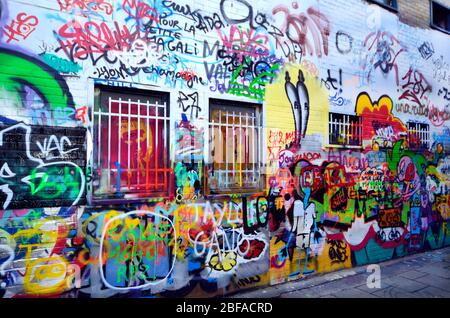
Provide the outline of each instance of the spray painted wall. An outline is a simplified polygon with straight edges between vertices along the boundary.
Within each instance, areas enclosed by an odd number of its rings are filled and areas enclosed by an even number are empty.
[[[449,245],[448,214],[449,91],[450,77],[448,36],[437,31],[414,28],[399,22],[395,14],[359,0],[346,1],[341,7],[334,1],[259,1],[251,4],[244,0],[197,1],[141,0],[42,0],[0,2],[0,161],[0,296],[5,297],[121,297],[215,296],[250,287],[281,283],[314,274],[376,262]],[[120,94],[128,88],[168,93],[168,147],[143,147],[147,138],[159,138],[155,129],[127,140],[135,150],[137,171],[158,154],[168,159],[166,195],[132,198],[123,195],[112,200],[95,200],[104,171],[95,161],[101,151],[96,148],[96,89],[100,84]],[[262,132],[262,163],[258,171],[266,178],[260,191],[211,194],[211,168],[215,162],[208,123],[212,98],[261,104]],[[352,129],[334,137],[348,139],[338,147],[331,145],[329,113],[360,117],[359,144],[352,144]],[[116,183],[130,183],[130,167],[117,160]],[[411,134],[409,121],[429,127],[427,143]],[[117,138],[103,142],[120,148],[121,132]]]

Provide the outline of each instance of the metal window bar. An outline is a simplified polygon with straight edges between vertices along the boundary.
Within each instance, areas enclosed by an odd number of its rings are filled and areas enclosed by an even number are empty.
[[[167,138],[167,133],[168,121],[169,119],[167,115],[167,108],[165,104],[163,105],[164,131],[164,138]],[[168,177],[167,172],[168,174],[169,170],[166,166],[166,169],[163,170],[164,180],[164,184],[167,185],[168,185]],[[163,149],[163,158],[165,163],[169,161],[167,155],[168,151],[165,150],[167,149]]]
[[[147,142],[147,146],[145,156],[145,163],[146,167],[145,174],[145,189],[149,191],[149,165],[150,153],[149,151],[150,145],[149,141],[150,127],[149,121],[150,107],[149,101],[147,99],[146,106],[146,115],[147,113],[146,120],[146,127],[147,139],[146,137]]]
[[[408,125],[408,138],[413,147],[421,147],[428,148],[430,143],[430,135],[429,126],[430,125],[413,122],[409,122]]]
[[[358,135],[355,134],[355,124],[356,124],[355,122],[351,122],[349,125],[350,132],[349,135],[350,140],[352,140],[352,144],[354,144],[354,137]]]
[[[334,126],[333,115],[331,112],[329,116],[330,117],[329,120],[329,144],[333,144],[334,143],[333,134],[334,130],[335,132]]]
[[[98,156],[97,167],[99,170],[100,173],[101,169],[101,152],[102,154],[101,147],[101,143],[100,141],[102,136],[101,135],[101,122],[102,110],[100,105],[99,110],[96,114],[98,114],[98,137],[99,135],[98,142],[98,148],[97,146],[98,152]],[[95,118],[95,115],[92,117]]]
[[[345,117],[344,115],[344,123],[345,127],[344,125],[345,130],[344,134],[345,136],[344,141],[345,139],[345,144],[349,144],[350,141],[347,134],[346,129],[348,124],[350,120],[350,116],[346,115]]]
[[[156,142],[155,140],[156,149],[156,153],[157,155],[159,151],[158,132],[158,117],[159,113],[157,108],[156,109],[155,113],[156,117],[156,121],[155,130],[156,138],[155,136]],[[158,156],[155,156],[155,183],[158,184]],[[158,103],[156,100],[156,108],[157,106],[158,108]]]
[[[252,155],[251,159],[252,165],[252,170],[258,171],[256,163],[257,159],[255,156],[255,150],[258,149],[255,141],[253,141],[258,139],[256,137],[255,139],[255,134],[256,128],[255,130],[256,122],[255,117],[251,117],[252,123],[251,127],[252,135],[252,141],[253,139],[252,146]],[[251,181],[256,182],[256,178],[254,174]]]
[[[262,138],[263,133],[262,132],[262,125],[256,125],[258,122],[258,118],[257,120],[256,115],[255,113],[255,126],[257,127],[256,143],[257,157],[255,160],[256,164],[255,174],[257,177],[254,182],[257,183],[255,184],[259,183],[261,177],[260,170],[262,166],[262,161],[261,163],[263,145]],[[260,117],[259,120],[262,124],[262,114],[257,113]]]
[[[225,140],[226,138],[225,145],[225,150],[223,153],[225,156],[225,188],[228,188],[228,155],[227,157],[228,151],[227,152],[228,146],[228,140],[231,138],[228,138],[228,116],[226,116],[227,124],[225,128]],[[219,117],[219,121],[221,124],[222,120],[222,117]]]
[[[121,172],[119,168],[119,167],[121,163],[121,137],[122,129],[121,116],[122,102],[122,98],[119,98],[119,109],[118,128],[118,149],[117,160],[118,164],[117,169],[118,169],[117,173],[117,177],[119,180],[121,176],[119,175]],[[119,181],[117,187],[117,192],[119,192],[121,191],[121,187]]]
[[[236,154],[235,143],[235,129],[236,131],[234,114],[235,115],[234,111],[233,110],[232,121],[232,139],[233,143],[232,152],[233,165],[232,163],[233,170],[232,168],[233,178],[233,184],[236,184],[236,178],[235,174],[236,170],[235,161]]]
[[[211,141],[212,145],[210,145],[209,153],[214,153],[213,158],[212,156],[212,161],[214,162],[217,155],[217,151],[218,151],[215,147],[215,130],[214,123],[215,125],[214,117],[212,117],[212,129],[210,129]],[[213,167],[213,171],[215,174],[215,167]]]
[[[362,127],[361,118],[357,116],[341,114],[333,113],[329,113],[329,143],[336,145],[354,145],[358,146],[362,145]]]
[[[108,141],[107,158],[103,160],[107,161],[106,172],[107,170],[107,186],[106,191],[100,190],[104,194],[110,194],[122,191],[123,186],[120,187],[116,186],[115,192],[111,183],[111,177],[113,173],[119,177],[120,170],[126,167],[122,166],[118,167],[115,162],[111,162],[112,151],[110,142],[113,134],[113,130],[112,120],[118,119],[117,132],[118,141],[117,146],[118,151],[117,158],[120,165],[121,162],[121,155],[122,149],[121,144],[122,134],[122,119],[125,115],[128,120],[127,130],[127,167],[128,183],[123,192],[131,193],[137,192],[141,189],[149,190],[149,189],[165,191],[168,184],[167,173],[170,169],[167,166],[167,156],[163,151],[164,157],[162,165],[158,164],[159,150],[159,131],[158,126],[160,121],[164,121],[164,136],[167,136],[167,126],[168,120],[166,103],[159,105],[157,101],[153,105],[149,101],[142,103],[140,99],[136,102],[132,101],[130,97],[126,102],[122,98],[114,99],[108,96],[108,112],[102,111],[102,106],[99,107],[97,111],[94,111],[94,120],[97,119],[98,134],[97,143],[97,165],[99,169],[103,169],[105,162],[102,167],[102,120],[107,115],[108,137]],[[152,169],[155,170],[155,181],[151,184],[148,183],[148,177],[146,178],[146,187],[141,187],[139,175],[140,140],[141,121],[145,123],[147,132],[147,149],[146,158],[149,158],[149,148],[150,120],[155,120],[156,127],[154,143],[156,144],[155,167],[151,169],[147,164],[146,177]],[[138,157],[135,169],[131,165],[131,141],[132,119],[136,119],[138,132],[137,139]],[[158,173],[164,172],[164,183],[158,182]],[[141,114],[141,105],[147,105],[147,111],[145,115]],[[128,113],[124,114],[122,110],[124,104],[128,104]],[[112,107],[113,103],[118,103],[118,111],[112,111]],[[164,108],[164,116],[159,116],[158,108]],[[137,114],[132,114],[132,108],[137,106]],[[155,111],[155,116],[149,114],[152,107]],[[137,178],[137,182],[132,182],[133,173]]]
[[[111,159],[110,161],[111,155],[111,144],[112,143],[108,142],[108,167],[107,172],[108,170],[107,181],[107,188],[110,189],[111,189],[110,177],[111,177]],[[111,97],[109,97],[108,102],[108,140],[111,140]]]
[[[141,154],[140,147],[141,142],[140,141],[140,124],[141,118],[140,113],[141,103],[139,98],[137,103],[138,105],[138,114],[137,123],[138,127],[137,140],[137,145],[138,149],[136,161],[137,177],[137,187],[139,190],[140,186],[139,172],[140,170],[139,163]]]
[[[245,157],[245,162],[247,163],[246,167],[250,166],[247,164],[250,163],[250,158],[249,139],[249,132],[247,128],[246,127],[245,134]],[[245,123],[245,127],[249,126],[248,125],[248,113],[245,113],[246,117],[245,115],[246,120]],[[250,183],[249,180],[248,176],[246,176],[245,182],[246,184]]]
[[[128,99],[128,124],[127,128],[128,132],[128,140],[127,138],[128,144],[127,142],[128,147],[127,158],[128,159],[127,166],[128,164],[127,171],[127,175],[128,187],[131,187],[131,185],[132,171],[130,166],[131,160],[130,161],[131,149],[130,151],[131,143],[131,128],[130,130],[131,124],[131,99]]]

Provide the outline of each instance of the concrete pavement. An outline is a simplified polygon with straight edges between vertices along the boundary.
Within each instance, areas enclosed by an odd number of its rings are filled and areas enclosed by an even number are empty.
[[[367,265],[338,271],[316,276],[312,276],[304,279],[230,295],[228,298],[325,298],[331,297],[336,298],[450,298],[450,247],[429,251],[380,263],[380,288],[368,288],[367,283],[368,278],[372,271],[367,271]]]

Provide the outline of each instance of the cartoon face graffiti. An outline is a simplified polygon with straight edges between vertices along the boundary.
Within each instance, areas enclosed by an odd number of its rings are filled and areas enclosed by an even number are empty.
[[[419,190],[420,186],[420,180],[415,166],[410,157],[405,156],[401,158],[397,168],[398,177],[398,181],[403,182],[405,187],[403,191],[403,200],[409,200],[413,194]]]

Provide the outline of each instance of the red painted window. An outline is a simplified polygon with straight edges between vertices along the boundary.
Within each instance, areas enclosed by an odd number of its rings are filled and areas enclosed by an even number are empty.
[[[208,172],[208,183],[211,193],[229,192],[231,190],[234,192],[243,192],[257,190],[261,189],[262,139],[262,128],[259,107],[259,105],[236,102],[232,101],[212,100],[210,104],[210,119],[209,126],[210,140],[209,144],[210,158],[210,166]]]
[[[424,123],[408,122],[408,134],[407,136],[410,149],[419,150],[428,149],[430,145],[430,132],[429,125]]]
[[[362,126],[361,119],[359,116],[334,113],[329,112],[329,145],[352,146],[362,146]]]
[[[169,117],[168,95],[161,93],[120,89],[120,93],[109,89],[96,88],[97,97],[93,115],[94,148],[93,163],[93,190],[94,198],[127,198],[142,197],[154,195],[167,195],[169,190],[169,157],[168,153]]]

